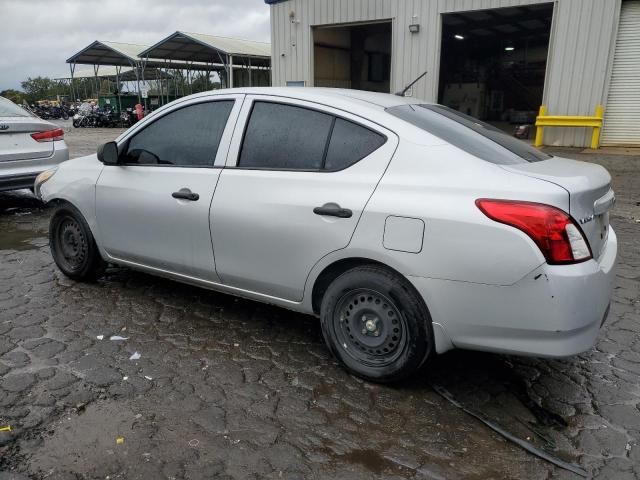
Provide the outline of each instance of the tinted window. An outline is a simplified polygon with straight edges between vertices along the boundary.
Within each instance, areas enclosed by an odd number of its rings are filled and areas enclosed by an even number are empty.
[[[220,141],[234,102],[231,100],[202,103],[189,106],[169,113],[148,126],[130,140],[124,160],[126,164],[148,164],[187,166],[212,166],[214,161]]]
[[[387,109],[388,112],[436,136],[469,153],[491,163],[502,164],[515,164],[545,160],[551,157],[543,152],[525,143],[486,123],[444,106],[436,105],[403,105]]]
[[[386,141],[385,137],[369,129],[343,119],[337,118],[334,126],[325,161],[325,168],[328,170],[340,170],[350,166],[367,156],[380,147]]]
[[[255,102],[251,114],[246,130],[238,166],[248,168],[292,169],[316,170],[321,168],[328,138],[333,120],[331,115],[326,114],[304,108],[288,105],[265,102]]]

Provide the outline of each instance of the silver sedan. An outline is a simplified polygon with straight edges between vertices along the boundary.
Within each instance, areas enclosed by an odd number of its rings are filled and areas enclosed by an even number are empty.
[[[37,175],[69,159],[69,153],[65,142],[63,129],[52,123],[41,119],[30,112],[20,107],[4,97],[0,97],[0,191],[12,190],[26,188],[32,188]]]
[[[609,211],[615,201],[608,172],[600,166],[550,156],[479,121],[443,106],[398,96],[337,89],[258,88],[215,91],[184,98],[163,107],[90,156],[65,162],[56,172],[47,172],[35,182],[42,199],[57,206],[50,223],[50,245],[55,262],[65,275],[82,280],[95,277],[107,261],[197,285],[319,316],[325,340],[337,359],[358,376],[375,381],[391,381],[417,372],[432,354],[460,348],[554,357],[572,355],[591,348],[607,315],[617,256],[617,238],[609,223]]]

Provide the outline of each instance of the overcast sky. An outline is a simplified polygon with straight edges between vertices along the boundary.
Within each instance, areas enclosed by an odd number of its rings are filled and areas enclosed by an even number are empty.
[[[20,82],[28,77],[69,75],[69,68],[65,60],[95,40],[103,40],[150,45],[178,30],[263,41],[269,41],[270,32],[269,19],[269,7],[261,0],[11,0],[0,0],[0,91],[9,88],[20,88]]]

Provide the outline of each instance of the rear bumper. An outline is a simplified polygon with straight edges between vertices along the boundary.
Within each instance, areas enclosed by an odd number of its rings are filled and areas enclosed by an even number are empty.
[[[454,347],[514,354],[548,357],[565,357],[586,351],[595,344],[600,328],[606,319],[615,278],[615,266],[617,254],[617,239],[615,233],[611,228],[606,246],[599,259],[573,265],[555,266],[544,264],[513,285],[499,286],[412,277],[408,277],[424,298],[430,310],[436,332],[436,348],[439,353]]]
[[[33,187],[35,179],[39,173],[54,167],[69,159],[69,153],[67,145],[64,141],[56,141],[54,144],[54,151],[51,156],[44,158],[31,159],[12,161],[0,162],[0,191],[6,191]]]

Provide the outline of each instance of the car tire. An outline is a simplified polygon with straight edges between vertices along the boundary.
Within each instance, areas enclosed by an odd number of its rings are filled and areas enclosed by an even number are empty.
[[[350,269],[335,279],[326,290],[321,303],[321,325],[324,338],[333,355],[354,375],[373,382],[385,383],[397,381],[415,374],[423,365],[433,350],[433,330],[430,314],[422,299],[411,284],[403,277],[387,268],[371,265]]]
[[[94,280],[100,273],[105,266],[89,226],[83,216],[76,208],[69,204],[61,204],[54,212],[50,221],[49,234],[50,249],[54,260],[59,269],[67,276],[75,280]]]

